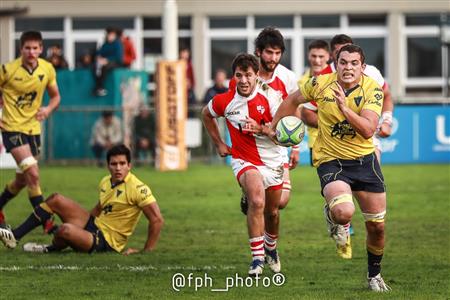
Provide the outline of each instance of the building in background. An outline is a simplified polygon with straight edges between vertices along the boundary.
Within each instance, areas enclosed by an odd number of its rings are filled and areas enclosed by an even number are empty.
[[[211,85],[215,69],[222,68],[227,70],[236,52],[254,52],[253,40],[262,28],[269,25],[278,27],[286,38],[287,50],[282,63],[300,76],[307,64],[307,45],[313,39],[319,38],[328,40],[335,34],[344,33],[353,37],[356,43],[362,46],[367,54],[367,62],[378,67],[388,80],[396,100],[400,102],[442,102],[445,81],[443,73],[443,63],[449,64],[448,54],[441,48],[440,33],[441,14],[450,15],[448,1],[359,1],[356,6],[354,1],[277,1],[260,3],[256,1],[218,1],[178,0],[179,46],[191,48],[197,82],[195,95],[202,95],[207,87]],[[132,67],[136,69],[145,69],[152,75],[155,70],[155,62],[161,57],[163,36],[161,18],[164,0],[118,2],[90,1],[81,5],[76,0],[53,1],[50,8],[48,1],[18,1],[2,0],[0,4],[0,12],[17,6],[27,8],[27,13],[16,17],[0,14],[0,30],[1,34],[0,57],[2,62],[12,59],[18,50],[18,39],[22,31],[30,29],[41,30],[44,36],[45,46],[60,44],[71,69],[75,67],[77,60],[86,53],[94,51],[103,40],[104,30],[107,26],[116,26],[124,29],[126,35],[130,36],[136,46],[137,58]],[[154,91],[153,77],[150,76],[149,90]]]

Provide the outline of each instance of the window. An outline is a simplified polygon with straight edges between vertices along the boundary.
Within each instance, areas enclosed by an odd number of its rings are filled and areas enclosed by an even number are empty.
[[[438,14],[407,14],[405,18],[405,22],[407,26],[428,26],[433,25],[438,26],[440,23],[440,15]]]
[[[115,18],[93,17],[85,17],[81,18],[73,18],[73,26],[72,24],[74,30],[97,29],[105,29],[108,27],[116,27],[124,29],[130,29],[134,28],[134,22],[133,18],[121,18],[119,17]]]
[[[378,68],[382,75],[386,78],[385,61],[385,38],[353,38],[354,43],[358,45],[363,49],[365,56],[365,62],[368,64],[373,65]]]
[[[322,28],[339,27],[340,25],[340,16],[338,15],[306,15],[302,16],[302,28]]]
[[[259,28],[257,29],[268,27],[266,26],[271,26],[279,28],[292,28],[293,26],[293,16],[289,15],[277,15],[275,16],[255,16],[255,28]]]
[[[48,18],[15,18],[15,28],[16,32],[21,32],[30,30],[45,31],[63,31],[63,18],[57,18],[52,17]]]
[[[350,14],[348,17],[348,21],[350,26],[385,26],[386,24],[386,15],[371,14],[355,15]]]
[[[407,39],[408,59],[407,71],[408,77],[438,77],[442,76],[441,44],[438,37],[411,37]]]
[[[152,17],[144,17],[143,20],[143,26],[144,30],[162,30],[162,17],[160,16],[156,16]],[[191,17],[189,16],[180,16],[178,19],[178,27],[179,29],[190,30],[191,28]]]
[[[214,74],[215,70],[221,68],[227,71],[227,78],[232,78],[232,72],[231,68],[232,62],[237,53],[243,52],[247,52],[247,40],[243,39],[235,39],[231,40],[211,40],[211,74]]]
[[[244,28],[247,26],[246,17],[244,16],[240,17],[236,16],[226,16],[222,17],[210,17],[209,20],[210,27],[211,29],[220,28]]]

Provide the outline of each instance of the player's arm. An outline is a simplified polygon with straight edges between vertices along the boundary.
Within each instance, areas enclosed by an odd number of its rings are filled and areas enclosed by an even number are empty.
[[[214,117],[210,112],[208,106],[204,106],[202,110],[202,120],[205,127],[207,129],[208,133],[212,140],[218,152],[221,157],[224,157],[228,155],[231,155],[231,151],[230,147],[226,145],[220,136],[219,127],[218,129],[218,124]]]
[[[366,139],[368,139],[372,137],[376,131],[379,117],[378,117],[377,113],[371,110],[365,109],[362,110],[360,115],[355,112],[348,107],[345,102],[345,95],[343,90],[341,86],[337,84],[338,88],[332,88],[335,98],[337,104],[339,108],[344,115],[346,119],[349,123],[355,130],[355,131],[361,135]]]
[[[288,96],[280,105],[277,110],[273,118],[271,125],[272,135],[275,135],[274,130],[279,120],[285,116],[294,115],[296,115],[298,111],[298,107],[300,104],[308,102],[303,96],[300,91],[301,90],[298,90],[293,93],[289,95]]]
[[[387,84],[383,85],[384,98],[382,110],[382,113],[379,127],[378,136],[384,138],[389,137],[392,133],[392,116],[394,105],[394,104],[392,100],[392,96],[389,88]]]
[[[301,110],[301,119],[307,126],[315,128],[318,128],[318,118],[317,111],[312,110],[303,106]]]
[[[159,239],[161,230],[164,224],[164,220],[162,216],[157,202],[152,202],[152,203],[143,207],[142,209],[145,215],[149,222],[148,229],[148,236],[143,250],[141,251],[148,252],[154,250]],[[133,248],[128,248],[122,255],[128,255],[140,252],[140,250]]]
[[[51,113],[56,109],[57,109],[60,103],[60,95],[59,90],[57,84],[54,84],[47,87],[47,91],[50,97],[48,105],[44,107],[41,107],[36,115],[36,117],[38,121],[42,121],[48,118]]]
[[[101,211],[101,206],[99,201],[96,206],[91,210],[90,214],[95,217],[98,217],[100,215]]]

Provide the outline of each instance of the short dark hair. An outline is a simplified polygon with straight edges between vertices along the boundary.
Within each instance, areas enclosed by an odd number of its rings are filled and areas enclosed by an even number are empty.
[[[309,43],[308,48],[309,51],[313,49],[323,49],[327,51],[327,52],[331,51],[329,49],[328,43],[324,40],[318,39],[317,40],[313,40],[313,41]]]
[[[285,46],[284,39],[280,31],[274,27],[265,27],[259,34],[255,40],[254,45],[255,43],[255,55],[258,49],[261,53],[265,48],[269,47],[278,48],[282,49],[281,50],[283,54],[285,50]]]
[[[113,111],[109,110],[106,110],[102,112],[102,116],[103,118],[112,117],[113,115]]]
[[[339,58],[340,54],[344,51],[346,51],[350,53],[355,53],[355,52],[360,54],[361,61],[361,65],[365,63],[365,57],[363,49],[359,46],[354,44],[350,44],[342,47],[339,51],[337,55],[337,60],[339,60]]]
[[[353,41],[351,37],[347,35],[343,34],[340,34],[336,35],[331,39],[330,44],[331,51],[334,51],[336,47],[336,45],[351,44],[353,44]]]
[[[108,165],[110,161],[112,156],[123,155],[125,155],[128,163],[132,162],[131,161],[131,153],[129,148],[123,144],[118,145],[114,146],[108,150],[106,156]]]
[[[239,66],[242,70],[247,71],[249,67],[253,69],[256,74],[259,70],[259,63],[257,59],[254,55],[245,53],[241,53],[237,54],[232,63],[232,69],[233,75]]]
[[[41,32],[37,31],[25,31],[27,32],[23,32],[20,37],[20,45],[22,48],[26,41],[37,41],[41,43],[42,45],[42,40],[43,40]]]

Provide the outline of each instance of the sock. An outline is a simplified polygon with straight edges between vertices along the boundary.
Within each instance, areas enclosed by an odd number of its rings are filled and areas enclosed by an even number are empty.
[[[344,225],[343,226],[348,237],[350,234],[350,222]]]
[[[264,235],[264,245],[267,250],[271,251],[276,249],[278,236],[277,235],[273,235],[269,233],[265,232]]]
[[[28,194],[30,202],[33,207],[33,208],[37,206],[44,201],[41,190],[39,186],[36,187],[28,187]]]
[[[37,206],[36,206],[33,212],[26,220],[26,221],[12,231],[15,237],[18,241],[20,239],[35,228],[42,224],[46,221],[52,217],[53,212],[45,202],[44,202]]]
[[[250,238],[249,240],[252,256],[253,260],[259,260],[264,261],[265,254],[264,249],[264,236],[260,236],[258,237]]]
[[[5,205],[20,192],[20,189],[16,189],[13,184],[13,180],[6,185],[4,190],[2,194],[0,196],[0,210],[2,210]]]
[[[378,254],[376,254],[372,253],[373,247],[372,248],[371,246],[369,251],[369,246],[367,250],[368,258],[368,276],[369,278],[374,277],[380,273],[381,271],[381,262],[383,255],[383,249],[378,249]]]

